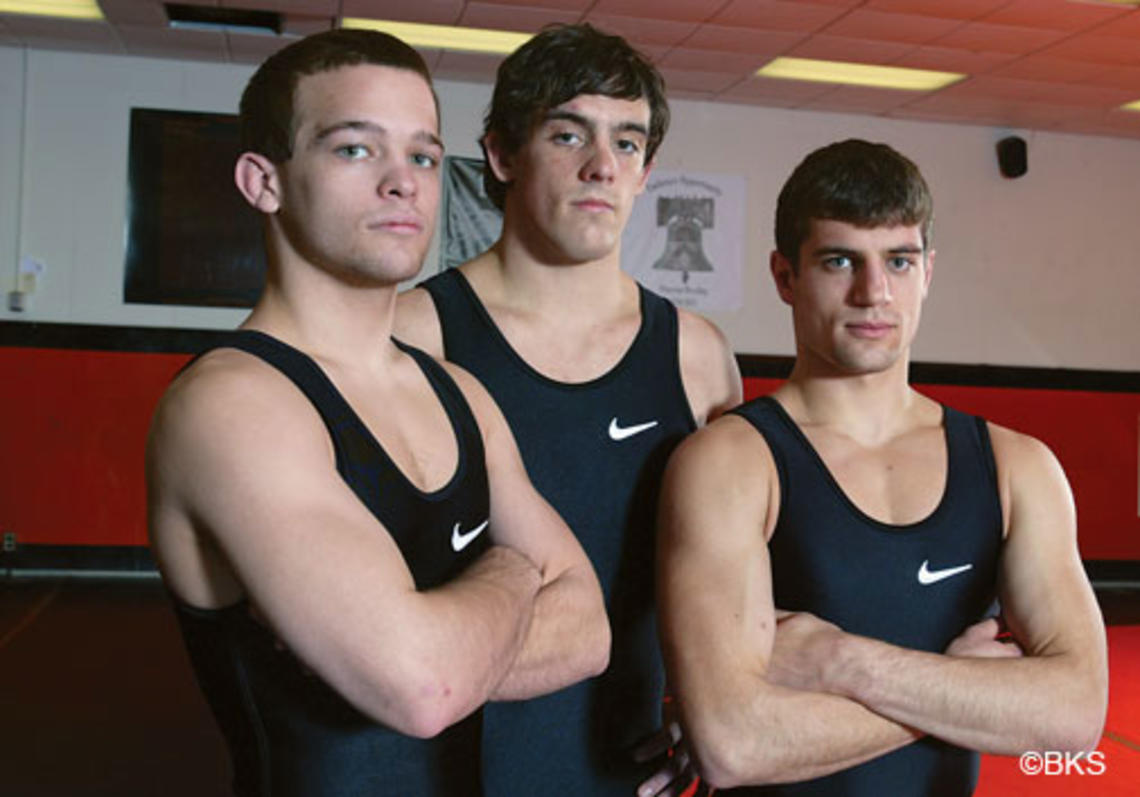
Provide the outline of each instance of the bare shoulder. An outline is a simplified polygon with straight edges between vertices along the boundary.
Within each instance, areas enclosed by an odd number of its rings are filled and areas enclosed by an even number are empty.
[[[690,490],[702,495],[704,501],[710,495],[745,497],[765,493],[764,485],[774,484],[775,465],[770,448],[761,434],[747,421],[735,414],[725,414],[686,438],[675,450],[668,465],[667,488]]]
[[[421,349],[437,357],[442,357],[443,353],[442,331],[434,301],[428,291],[420,286],[401,293],[396,300],[396,309],[394,318],[393,337],[403,342]]]
[[[713,322],[698,314],[678,308],[679,348],[681,375],[692,413],[700,426],[740,403],[743,395],[740,375],[734,354],[725,335]]]
[[[155,414],[148,445],[148,457],[152,488],[171,488],[178,484],[182,490],[210,482],[210,474],[218,475],[217,467],[223,463],[260,461],[258,470],[268,470],[276,459],[267,455],[286,446],[308,454],[328,451],[328,440],[314,407],[283,373],[248,353],[230,349],[218,349],[200,358],[174,381],[161,400]],[[194,478],[183,478],[195,468],[200,470]]]
[[[999,476],[1003,478],[1034,479],[1065,478],[1060,462],[1052,450],[1042,441],[1030,435],[987,421],[987,423]]]

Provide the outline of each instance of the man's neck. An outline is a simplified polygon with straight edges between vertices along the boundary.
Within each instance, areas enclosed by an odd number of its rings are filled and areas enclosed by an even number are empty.
[[[394,350],[390,340],[397,286],[365,286],[349,284],[327,273],[311,267],[304,271],[282,274],[271,268],[263,295],[242,326],[266,332],[321,361],[351,368],[383,368],[390,360]]]
[[[549,264],[533,258],[521,247],[513,246],[509,240],[501,239],[489,252],[472,262],[464,271],[472,280],[485,303],[537,315],[550,320],[562,317],[587,318],[609,317],[628,311],[632,301],[636,303],[636,291],[633,281],[620,268],[618,252],[604,259],[574,264]]]
[[[798,359],[788,380],[774,395],[801,426],[820,426],[832,428],[867,445],[880,444],[910,429],[922,421],[924,410],[929,410],[933,404],[911,388],[907,380],[909,358],[903,357],[882,372],[846,375],[821,375],[813,372]]]

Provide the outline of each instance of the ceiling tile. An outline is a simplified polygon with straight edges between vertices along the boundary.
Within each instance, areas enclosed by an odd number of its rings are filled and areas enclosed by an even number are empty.
[[[792,2],[788,0],[732,0],[732,2],[713,16],[710,22],[718,25],[735,26],[772,30],[809,33],[818,30],[847,12],[843,6],[821,4],[813,2]]]
[[[798,57],[876,64],[893,64],[912,48],[908,45],[892,42],[872,41],[825,35],[816,35],[805,41],[792,50],[787,54]]]
[[[661,71],[666,83],[667,93],[671,98],[681,92],[696,92],[714,95],[719,93],[741,81],[739,73],[723,73],[711,71],[702,71],[693,69],[671,70],[666,66],[662,66]]]
[[[1103,35],[1140,37],[1140,9],[1136,9],[1116,18],[1098,28],[1096,32]]]
[[[1108,65],[1140,66],[1140,41],[1134,39],[1086,34],[1060,42],[1049,48],[1046,53],[1053,56]]]
[[[899,58],[891,63],[892,65],[931,70],[954,72],[970,75],[985,74],[1003,65],[1011,62],[1016,56],[1004,53],[986,52],[977,52],[969,50],[934,46],[924,46],[909,50]]]
[[[1126,89],[1053,83],[1043,84],[1040,93],[1036,95],[1035,100],[1062,106],[1076,106],[1101,109],[1116,108],[1134,99],[1134,92]]]
[[[472,27],[525,32],[537,32],[547,25],[554,23],[573,23],[579,21],[580,13],[541,8],[529,8],[481,3],[469,3],[460,18],[459,24]]]
[[[715,9],[715,4],[706,2],[694,2],[690,0],[598,0],[591,8],[591,14],[623,16],[627,17],[695,23],[706,21]]]
[[[125,25],[117,27],[127,52],[131,55],[224,61],[228,58],[225,34],[221,32],[190,30],[178,30],[166,28],[153,28]]]
[[[497,4],[521,7],[528,7],[543,8],[562,11],[583,13],[593,4],[595,0],[496,0]]]
[[[1047,46],[1063,38],[1066,34],[1057,31],[973,22],[960,27],[936,41],[939,46],[953,47],[973,50],[1015,54],[1026,54]]]
[[[767,59],[752,54],[711,51],[685,47],[671,49],[660,62],[660,65],[676,71],[689,69],[699,71],[736,73],[738,80],[741,76],[749,75],[764,64]]]
[[[989,23],[1075,32],[1098,26],[1129,13],[1128,8],[1121,6],[1097,5],[1090,3],[1076,3],[1071,0],[1015,0],[987,15],[985,21]]]
[[[827,26],[824,31],[828,35],[850,38],[918,44],[926,44],[963,25],[962,21],[909,14],[900,14],[858,9]]]
[[[292,42],[291,38],[230,33],[226,35],[228,49],[231,61],[237,63],[260,64],[276,52]]]
[[[801,108],[856,113],[863,113],[877,115],[914,101],[917,97],[914,92],[847,86],[841,86],[832,91],[807,102]]]
[[[740,82],[720,95],[725,98],[746,99],[751,101],[766,100],[783,107],[795,107],[834,90],[834,86],[813,82],[789,80],[781,80],[755,77]]]
[[[139,0],[100,0],[99,4],[107,20],[114,24],[127,24],[161,26],[165,26],[168,20],[162,4],[158,2],[139,2]]]
[[[1137,92],[1137,99],[1140,99],[1140,67],[1107,67],[1104,71],[1082,82],[1093,85],[1131,90]]]
[[[74,49],[84,52],[118,52],[122,49],[111,25],[103,21],[84,21],[21,15],[10,15],[3,18],[7,32],[27,47],[51,49],[63,48],[72,50],[71,43],[75,45]]]
[[[1107,69],[1104,65],[1054,57],[1049,55],[1033,54],[1012,61],[991,71],[992,76],[1039,81],[1058,81],[1068,83],[1079,83],[1093,78]]]
[[[664,20],[642,19],[622,16],[608,15],[591,12],[586,20],[606,32],[622,36],[630,42],[637,44],[643,43],[665,46],[675,46],[689,37],[697,28],[697,24]]]
[[[911,14],[949,19],[968,20],[978,19],[1004,6],[1010,0],[869,0],[865,5],[869,9],[895,13]]]
[[[937,94],[953,97],[975,97],[999,99],[1005,101],[1032,101],[1041,96],[1047,85],[1039,82],[986,76],[975,76],[944,88]]]
[[[684,41],[683,46],[708,50],[754,54],[763,61],[788,51],[804,40],[806,34],[782,31],[774,31],[706,24],[697,29],[693,34]]]
[[[440,56],[433,70],[433,75],[438,78],[466,80],[477,80],[483,82],[494,82],[498,67],[503,60],[505,56],[488,54],[450,52],[444,51]]]
[[[433,24],[456,24],[463,10],[464,0],[417,0],[413,3],[402,0],[341,0],[341,17],[357,17],[386,20],[419,22]]]
[[[272,11],[303,14],[314,17],[321,16],[333,18],[338,12],[339,3],[335,0],[218,0],[219,5],[229,8]]]

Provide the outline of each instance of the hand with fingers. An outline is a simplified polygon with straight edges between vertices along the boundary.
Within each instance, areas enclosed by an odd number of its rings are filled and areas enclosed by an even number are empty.
[[[667,700],[665,706],[665,720],[662,728],[640,743],[635,749],[633,754],[635,761],[642,763],[658,760],[662,761],[654,774],[640,784],[637,790],[638,797],[710,797],[715,791],[701,780],[695,762],[689,752],[679,722],[675,719],[671,701]]]

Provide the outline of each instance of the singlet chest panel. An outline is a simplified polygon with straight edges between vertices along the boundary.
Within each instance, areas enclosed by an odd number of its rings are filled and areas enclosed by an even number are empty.
[[[599,577],[614,634],[610,667],[603,675],[536,700],[487,706],[483,763],[487,790],[496,796],[546,794],[553,788],[570,794],[629,795],[650,772],[632,765],[628,747],[659,727],[664,674],[657,642],[653,582],[656,504],[662,471],[672,449],[696,427],[680,380],[676,309],[645,289],[640,289],[641,326],[627,350],[614,367],[592,381],[561,383],[535,370],[509,345],[462,274],[453,268],[426,281],[440,320],[446,357],[472,372],[489,389],[508,421],[533,484],[566,521],[580,541]]]
[[[945,407],[942,413],[947,465],[944,488],[935,508],[918,522],[902,525],[885,524],[865,514],[847,497],[801,430],[774,399],[764,396],[733,410],[761,432],[773,454],[779,476],[780,506],[776,526],[769,542],[774,602],[778,609],[810,612],[848,631],[912,649],[940,652],[968,625],[982,618],[994,601],[1002,535],[1002,519],[992,451],[984,421]],[[927,737],[891,753],[825,777],[798,783],[728,790],[725,795],[776,795],[783,797],[965,797],[973,792],[978,772],[978,754]]]
[[[457,549],[452,543],[457,526],[460,537],[489,518],[489,498],[481,435],[462,394],[446,372],[427,355],[410,347],[402,347],[418,364],[445,412],[458,447],[458,462],[450,479],[440,488],[427,493],[411,482],[392,460],[368,428],[316,363],[305,355],[268,336],[243,330],[228,345],[256,355],[286,374],[311,401],[324,422],[333,443],[337,470],[352,490],[396,541],[420,590],[432,588],[453,577],[489,546],[489,534]]]
[[[841,435],[824,430],[800,429],[811,448],[816,452],[822,466],[855,512],[883,525],[903,528],[919,524],[934,512],[945,496],[948,468],[948,458],[944,430],[939,426],[914,430],[878,449],[869,449]]]
[[[922,520],[904,525],[887,525],[865,514],[848,498],[802,432],[776,401],[766,396],[736,410],[761,431],[773,453],[780,480],[780,511],[770,543],[774,599],[781,609],[811,611],[848,631],[913,648],[939,652],[968,624],[980,618],[994,599],[1002,524],[993,459],[983,422],[944,407],[944,430],[947,454],[946,483],[936,507]]]
[[[245,603],[219,610],[198,610],[176,601],[176,613],[199,681],[221,727],[233,759],[235,792],[242,797],[337,797],[410,794],[455,797],[478,794],[478,712],[430,740],[412,739],[371,721],[305,668],[264,626],[252,619]],[[458,466],[446,486],[431,492],[421,491],[403,475],[329,379],[310,358],[274,338],[252,331],[239,331],[222,345],[255,354],[290,378],[316,408],[329,433],[339,474],[397,543],[419,590],[428,589],[449,581],[488,548],[489,497],[481,435],[460,390],[441,367],[423,352],[402,347],[417,362],[446,413],[458,444]]]

